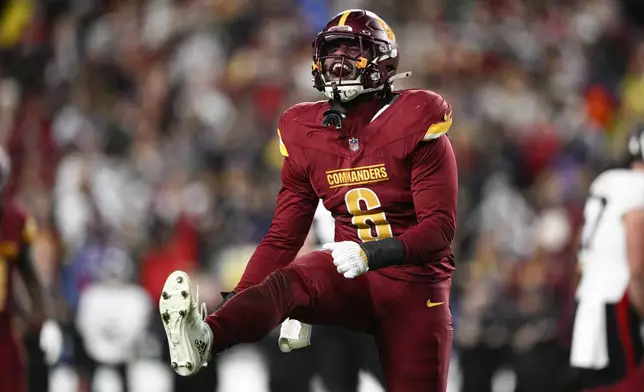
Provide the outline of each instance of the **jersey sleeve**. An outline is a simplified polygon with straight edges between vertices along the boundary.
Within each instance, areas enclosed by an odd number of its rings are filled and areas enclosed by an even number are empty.
[[[304,167],[298,163],[288,149],[292,150],[299,147],[292,145],[286,145],[279,134],[280,140],[280,151],[284,157],[281,173],[281,188],[278,194],[275,212],[269,231],[260,243],[249,261],[240,281],[235,289],[236,293],[261,282],[273,271],[289,264],[296,256],[303,244],[309,232],[319,200],[311,184],[307,173]]]
[[[277,136],[279,144],[279,152],[281,156],[285,158],[289,157],[292,158],[299,163],[304,158],[298,153],[302,151],[297,144],[297,129],[293,125],[294,120],[305,113],[305,107],[302,103],[291,107],[284,112],[280,117],[277,132]]]
[[[423,129],[424,133],[422,137],[422,141],[430,141],[438,138],[442,135],[447,133],[451,127],[452,123],[452,106],[440,95],[433,93],[427,97],[426,107],[423,121],[425,125]]]
[[[282,138],[281,132],[279,128],[278,127],[277,132],[279,143],[279,150],[280,154],[284,157],[288,157],[289,156],[288,151],[284,142]]]
[[[419,144],[412,156],[411,188],[418,224],[408,230],[397,238],[403,243],[405,254],[404,264],[424,264],[433,262],[445,256],[451,252],[451,244],[455,234],[458,185],[456,159],[450,141],[446,136],[435,138],[432,142]]]

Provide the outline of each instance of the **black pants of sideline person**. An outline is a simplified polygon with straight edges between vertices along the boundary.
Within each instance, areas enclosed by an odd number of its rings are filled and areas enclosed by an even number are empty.
[[[482,345],[459,349],[459,361],[462,382],[460,392],[493,392],[492,385],[495,374],[503,368],[513,371],[516,377],[515,392],[556,392],[560,390],[567,359],[567,352],[556,340],[540,342],[527,351],[519,353],[506,346],[498,348],[492,348]]]

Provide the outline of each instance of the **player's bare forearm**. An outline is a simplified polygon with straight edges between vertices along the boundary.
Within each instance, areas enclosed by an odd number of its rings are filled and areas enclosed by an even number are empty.
[[[414,167],[412,171],[412,193],[418,221],[418,225],[414,226],[398,237],[403,244],[405,252],[404,264],[423,264],[434,261],[450,252],[451,244],[455,234],[456,224],[456,212],[458,185],[456,161],[450,141],[446,136],[442,136],[433,142],[419,146],[414,162]]]
[[[636,310],[640,315],[640,316],[644,317],[644,263],[639,263],[635,264],[631,263],[631,277],[629,287],[629,298],[631,303]]]
[[[640,316],[640,317],[644,317],[644,284],[641,282],[631,282],[631,285],[629,287],[629,296],[631,304],[635,309]]]

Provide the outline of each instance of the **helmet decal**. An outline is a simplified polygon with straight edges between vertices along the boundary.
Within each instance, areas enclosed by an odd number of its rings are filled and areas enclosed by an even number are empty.
[[[351,14],[352,10],[348,10],[343,12],[341,17],[339,21],[337,26],[345,26],[346,21],[350,14]]]
[[[386,33],[388,37],[391,41],[395,41],[396,40],[395,35],[389,25],[382,19],[376,15],[374,13],[374,16],[378,21],[381,25],[383,29]]]

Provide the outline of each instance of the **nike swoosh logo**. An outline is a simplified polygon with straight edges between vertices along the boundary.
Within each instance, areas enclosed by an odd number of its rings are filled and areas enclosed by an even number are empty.
[[[430,308],[438,306],[444,304],[444,302],[431,302],[431,300],[428,300],[426,304],[428,308]]]

